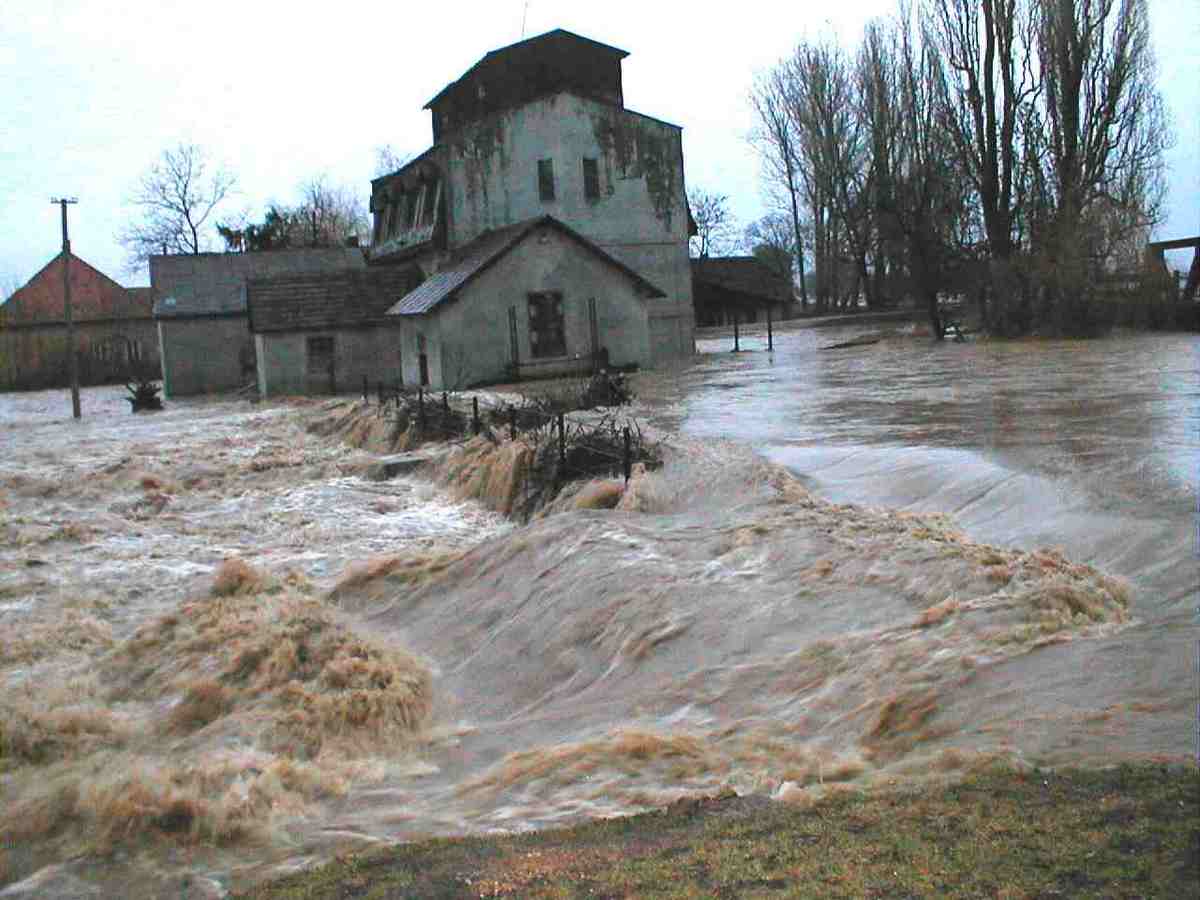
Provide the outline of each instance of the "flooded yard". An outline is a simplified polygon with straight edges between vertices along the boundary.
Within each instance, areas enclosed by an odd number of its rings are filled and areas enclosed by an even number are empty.
[[[774,352],[727,353],[722,341],[701,342],[701,355],[680,371],[638,375],[635,414],[664,445],[665,467],[633,477],[622,509],[573,509],[516,525],[421,474],[379,483],[366,477],[372,455],[308,428],[351,402],[257,404],[231,399],[172,402],[164,413],[132,417],[115,388],[85,391],[83,422],[71,422],[66,392],[0,397],[0,691],[8,757],[0,768],[6,813],[0,882],[23,896],[70,888],[114,896],[213,896],[354,847],[427,835],[526,829],[639,810],[722,787],[776,798],[950,775],[998,758],[1020,764],[1104,763],[1124,758],[1185,758],[1191,753],[1197,593],[1194,536],[1200,385],[1193,337],[1137,336],[1088,343],[930,344],[894,328],[779,331]],[[880,343],[832,352],[819,347],[878,332]]]

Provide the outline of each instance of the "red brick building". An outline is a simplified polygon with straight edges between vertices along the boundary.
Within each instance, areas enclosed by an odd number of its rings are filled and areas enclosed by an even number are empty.
[[[69,265],[73,319],[76,325],[76,350],[81,384],[90,385],[124,380],[133,369],[146,370],[156,375],[160,370],[157,336],[152,314],[153,301],[150,288],[126,288],[72,253]],[[63,258],[60,253],[0,306],[0,390],[50,388],[69,384],[63,285]]]

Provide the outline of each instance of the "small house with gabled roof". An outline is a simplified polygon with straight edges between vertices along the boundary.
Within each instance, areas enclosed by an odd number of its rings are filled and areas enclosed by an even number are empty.
[[[541,216],[485,233],[449,256],[436,273],[409,292],[388,310],[388,316],[398,322],[404,382],[449,391],[485,382],[586,372],[600,359],[614,366],[643,363],[650,355],[648,321],[653,305],[665,292],[595,243],[551,216]]]
[[[75,348],[80,382],[85,385],[119,382],[136,373],[157,374],[159,362],[158,344],[151,312],[151,291],[146,288],[126,288],[73,253],[69,255],[72,315],[75,331]],[[60,387],[69,384],[69,365],[64,297],[64,256],[58,254],[0,306],[0,390]]]
[[[254,336],[259,394],[264,396],[327,394],[357,390],[366,381],[373,389],[379,382],[395,383],[401,366],[399,323],[385,314],[415,286],[411,270],[398,266],[247,280],[246,303],[250,330]]]

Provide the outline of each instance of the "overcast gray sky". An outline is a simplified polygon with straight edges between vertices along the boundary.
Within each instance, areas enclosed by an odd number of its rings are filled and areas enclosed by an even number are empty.
[[[321,173],[368,193],[376,146],[391,144],[401,151],[418,152],[430,144],[430,120],[422,105],[488,51],[521,39],[523,15],[527,37],[560,27],[627,50],[623,83],[627,107],[683,126],[687,185],[726,194],[741,225],[763,214],[758,160],[745,139],[753,124],[746,97],[754,76],[791,51],[799,38],[832,29],[848,44],[854,44],[866,19],[893,13],[895,0],[844,0],[820,4],[747,1],[716,7],[623,0],[530,0],[506,0],[428,3],[358,1],[341,4],[159,0],[137,4],[62,0],[7,0],[0,22],[0,285],[27,280],[59,250],[59,211],[48,202],[51,195],[79,196],[70,214],[73,251],[125,284],[147,284],[146,271],[129,274],[113,234],[136,212],[123,203],[140,174],[166,147],[185,140],[199,144],[238,175],[240,192],[228,209],[247,207],[257,218],[271,199],[290,203],[300,180]],[[1169,215],[1160,236],[1200,234],[1200,1],[1154,0],[1150,9],[1163,90],[1179,137],[1171,153]]]

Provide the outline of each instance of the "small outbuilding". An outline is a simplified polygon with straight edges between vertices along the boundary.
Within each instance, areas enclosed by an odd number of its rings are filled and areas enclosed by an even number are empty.
[[[741,323],[751,323],[766,317],[768,309],[774,318],[782,318],[794,298],[790,279],[781,276],[762,261],[753,256],[695,258],[691,260],[696,324],[700,327],[732,325],[735,319]]]
[[[154,307],[162,365],[164,396],[171,397],[235,390],[253,382],[255,375],[255,346],[248,322],[245,292],[247,279],[365,269],[365,258],[359,248],[303,248],[255,252],[154,255],[149,260],[150,277],[156,300]]]
[[[636,364],[651,358],[650,302],[665,296],[664,292],[582,235],[548,214],[487,232],[453,253],[440,269],[390,308],[389,314],[398,324],[404,383],[451,391],[480,383],[590,371],[594,366]]]
[[[358,390],[365,380],[372,387],[381,382],[394,386],[400,379],[401,365],[399,323],[385,313],[414,286],[414,269],[387,266],[368,269],[248,280],[246,287],[247,309],[255,347],[258,387],[261,396],[328,394]]]

